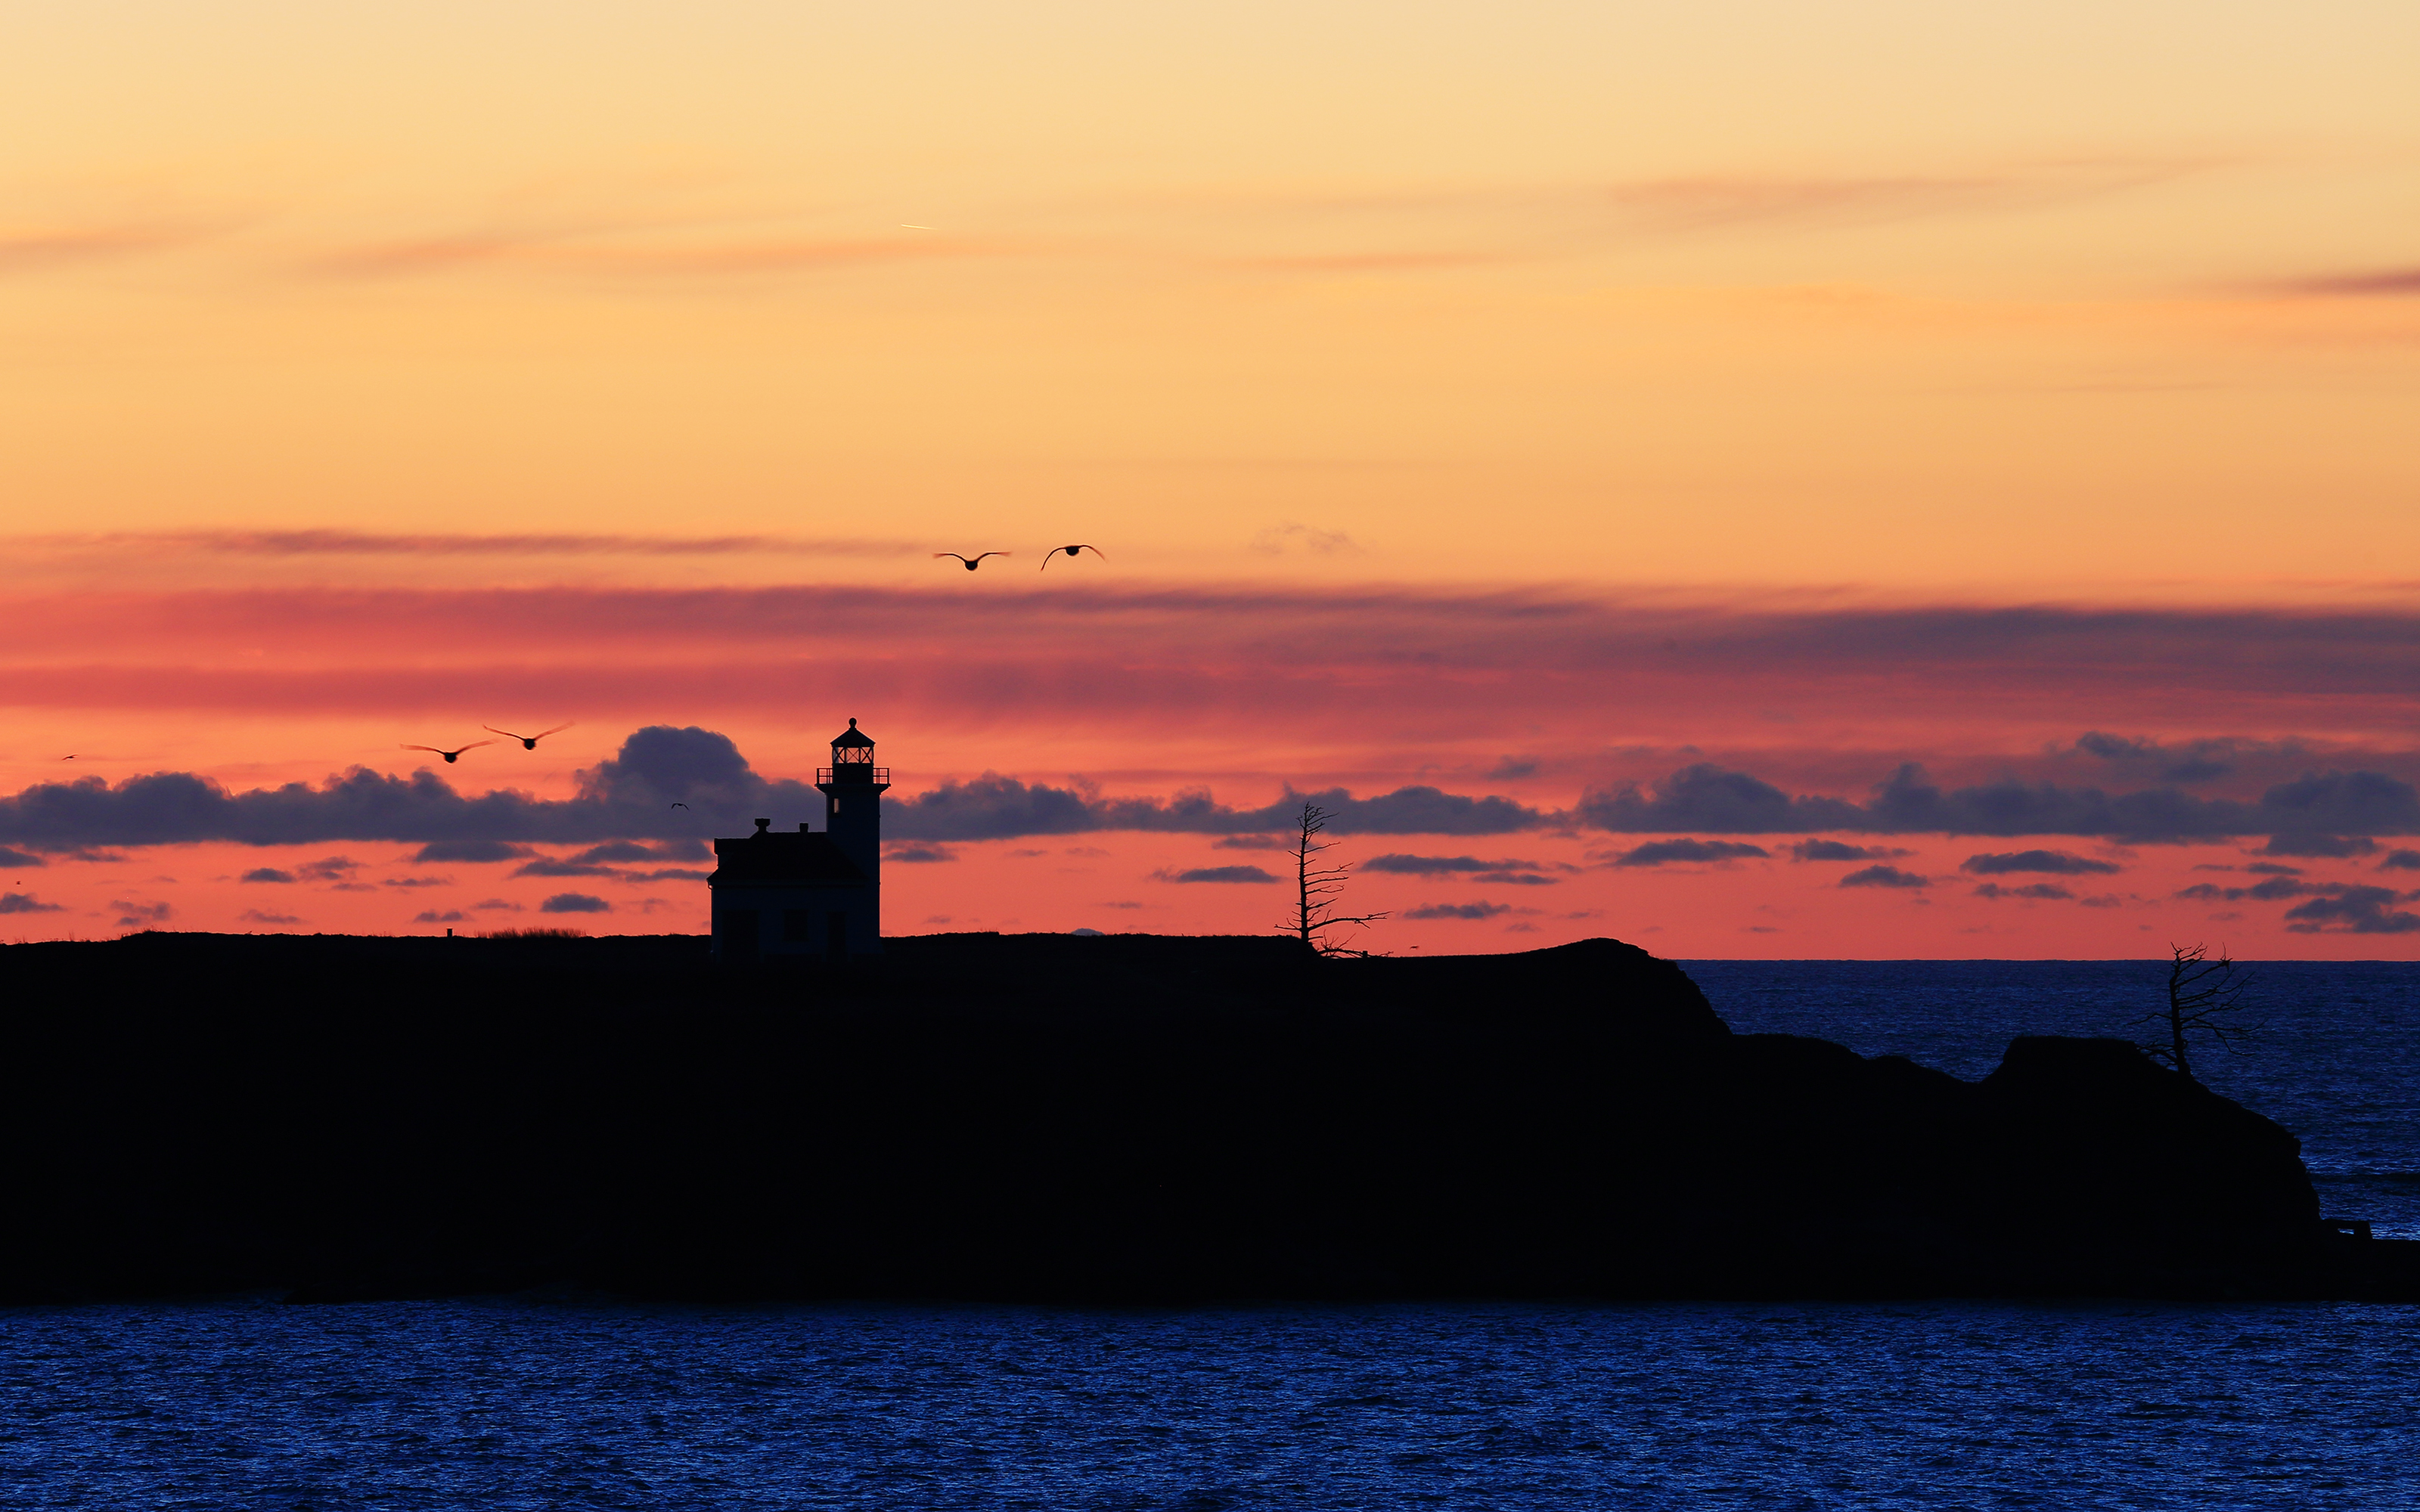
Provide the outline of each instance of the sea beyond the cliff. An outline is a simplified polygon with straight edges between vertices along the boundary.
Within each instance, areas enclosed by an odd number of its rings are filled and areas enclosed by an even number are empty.
[[[2370,1507],[2418,1504],[2420,1306],[2368,1304],[2058,1303],[1416,1304],[1151,1309],[885,1305],[646,1306],[603,1296],[547,1291],[505,1297],[287,1307],[264,1295],[0,1311],[0,1504],[14,1507],[613,1508],[1978,1507]],[[2208,1081],[2299,1134],[2329,1214],[2372,1219],[2381,1234],[2420,1238],[2420,964],[2259,964],[2245,1053],[2210,1057]],[[2106,1034],[2157,999],[2157,963],[1689,962],[1683,964],[1735,1030],[1813,1035],[1980,1077],[2017,1033]]]

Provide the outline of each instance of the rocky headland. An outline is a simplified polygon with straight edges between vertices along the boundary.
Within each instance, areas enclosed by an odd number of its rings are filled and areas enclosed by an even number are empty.
[[[0,949],[0,1134],[8,1139],[14,1240],[0,1252],[0,1299],[18,1302],[273,1288],[305,1301],[435,1295],[560,1284],[681,1299],[905,1297],[1122,1302],[1267,1298],[2114,1296],[2420,1299],[2420,1246],[2326,1231],[2292,1134],[2111,1040],[2022,1038],[1980,1082],[1806,1038],[1733,1034],[1678,967],[1610,939],[1504,956],[1323,961],[1283,938],[942,935],[892,939],[881,964],[829,974],[715,975],[697,937],[455,940],[155,934]]]

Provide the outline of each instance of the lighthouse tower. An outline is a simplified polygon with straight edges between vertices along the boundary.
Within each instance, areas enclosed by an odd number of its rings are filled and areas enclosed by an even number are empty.
[[[832,766],[818,769],[816,785],[827,798],[827,829],[830,841],[869,882],[864,908],[853,911],[849,922],[848,954],[873,954],[880,952],[879,904],[880,795],[890,786],[890,770],[875,764],[875,742],[860,731],[852,717],[845,731],[831,741]]]
[[[874,742],[859,732],[852,717],[847,731],[832,741],[833,766],[817,770],[818,786],[827,798],[827,833],[815,833],[802,821],[795,832],[774,830],[768,818],[757,818],[753,835],[714,841],[718,868],[709,877],[713,960],[719,966],[747,969],[778,965],[834,964],[879,953],[879,795],[889,785],[889,771],[873,765]]]

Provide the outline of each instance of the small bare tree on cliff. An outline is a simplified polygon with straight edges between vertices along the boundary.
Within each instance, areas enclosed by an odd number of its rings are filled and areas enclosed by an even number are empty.
[[[1328,814],[1316,805],[1306,801],[1298,817],[1299,836],[1293,852],[1297,864],[1298,901],[1295,918],[1280,926],[1282,932],[1294,933],[1322,956],[1357,956],[1369,953],[1331,942],[1324,933],[1336,928],[1367,927],[1389,917],[1386,911],[1365,916],[1346,916],[1338,912],[1343,883],[1350,871],[1349,865],[1315,865],[1321,854],[1336,843],[1317,839],[1326,829]]]
[[[2230,1049],[2248,1030],[2230,1017],[2239,1011],[2239,1001],[2251,979],[2223,949],[2215,961],[2208,959],[2204,945],[2186,948],[2172,944],[2172,961],[2167,984],[2167,1007],[2133,1022],[2159,1026],[2166,1029],[2166,1044],[2149,1043],[2142,1046],[2148,1054],[2174,1068],[2189,1081],[2195,1081],[2188,1053],[2188,1037],[2203,1035]]]

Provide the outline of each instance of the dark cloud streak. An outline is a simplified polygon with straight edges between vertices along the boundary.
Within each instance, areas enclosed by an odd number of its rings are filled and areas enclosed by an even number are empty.
[[[660,536],[605,533],[382,533],[335,530],[221,531],[34,535],[14,538],[22,546],[91,550],[190,552],[268,557],[338,556],[579,556],[600,555],[671,556],[771,555],[869,557],[916,557],[929,548],[923,543],[856,538],[814,539],[775,535]]]
[[[1744,842],[1701,841],[1690,837],[1644,843],[1619,856],[1611,864],[1622,868],[1654,866],[1675,862],[1693,863],[1720,863],[1747,857],[1765,858],[1771,854],[1762,847]]]
[[[2016,872],[2040,872],[2062,875],[2111,874],[2122,870],[2114,863],[2081,857],[2063,852],[2036,849],[2012,853],[1987,853],[1971,856],[1961,863],[1961,870],[1978,875],[1996,875]]]
[[[1828,796],[1792,795],[1749,774],[1701,764],[1681,770],[1650,791],[1633,784],[1583,795],[1575,817],[1591,826],[1619,832],[1766,834],[1820,832],[1969,835],[2074,835],[2144,841],[2217,839],[2261,833],[2299,836],[2420,832],[2420,792],[2397,778],[2366,771],[2314,773],[2271,788],[2256,802],[2202,798],[2169,785],[2112,795],[2100,789],[2009,779],[1950,790],[1932,785],[1915,763],[1902,765],[1862,803]]]

